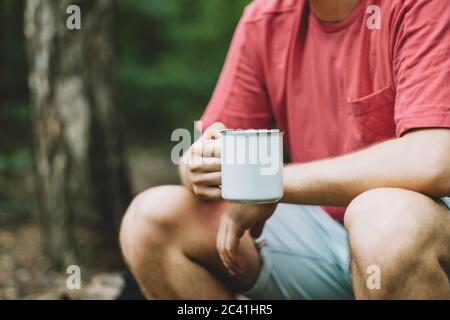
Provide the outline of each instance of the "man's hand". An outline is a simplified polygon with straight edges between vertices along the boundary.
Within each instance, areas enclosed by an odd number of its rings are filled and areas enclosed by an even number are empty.
[[[194,143],[189,150],[189,153],[183,156],[183,166],[179,168],[183,184],[193,191],[196,196],[205,200],[216,200],[221,199],[221,190],[219,186],[221,183],[221,137],[220,131],[226,127],[221,123],[215,123],[207,128],[201,138]]]
[[[239,245],[240,239],[246,230],[250,228],[250,234],[253,238],[257,238],[261,235],[265,222],[274,212],[277,204],[242,204],[230,203],[227,211],[222,216],[217,237],[217,249],[223,264],[232,275],[237,275],[243,273],[245,269],[245,262],[239,252]]]

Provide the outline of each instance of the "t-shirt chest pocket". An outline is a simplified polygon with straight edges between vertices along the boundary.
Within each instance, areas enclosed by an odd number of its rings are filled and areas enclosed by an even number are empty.
[[[363,97],[348,100],[350,117],[353,124],[351,131],[351,139],[353,143],[353,149],[370,145],[380,141],[395,137],[394,105],[395,103],[395,90],[390,86]]]

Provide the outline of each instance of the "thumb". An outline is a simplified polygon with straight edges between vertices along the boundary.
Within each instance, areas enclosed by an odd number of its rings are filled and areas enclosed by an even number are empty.
[[[265,224],[265,220],[260,222],[259,222],[252,227],[251,226],[250,233],[250,234],[253,239],[256,239],[260,237],[262,233]]]
[[[205,137],[208,139],[219,139],[221,136],[220,131],[226,128],[224,124],[220,122],[217,122],[208,127],[208,128],[205,132]]]

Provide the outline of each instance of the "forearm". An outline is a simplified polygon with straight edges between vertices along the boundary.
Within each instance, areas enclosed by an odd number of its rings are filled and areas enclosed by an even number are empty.
[[[403,188],[419,192],[435,197],[447,196],[450,192],[450,135],[448,129],[431,129],[411,133],[401,138],[387,141],[363,150],[343,156],[309,163],[292,165],[285,167],[284,172],[284,195],[283,202],[331,206],[346,206],[358,195],[371,189],[383,187]]]

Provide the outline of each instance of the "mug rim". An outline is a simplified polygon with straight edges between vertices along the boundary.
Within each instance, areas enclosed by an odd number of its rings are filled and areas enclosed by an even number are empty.
[[[245,135],[257,135],[261,134],[276,135],[282,135],[285,133],[279,129],[223,129],[219,131],[221,132],[219,133],[226,135],[226,134]]]

